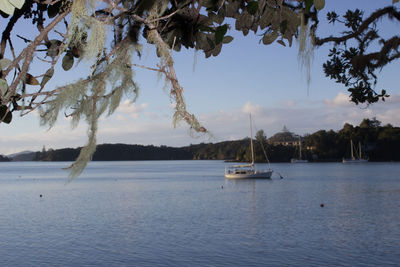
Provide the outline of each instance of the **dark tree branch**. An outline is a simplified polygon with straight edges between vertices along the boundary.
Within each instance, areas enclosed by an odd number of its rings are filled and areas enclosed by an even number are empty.
[[[399,12],[392,6],[388,6],[388,7],[381,9],[378,10],[371,14],[367,19],[363,21],[356,31],[353,31],[353,32],[343,36],[339,37],[330,36],[322,39],[317,37],[315,39],[315,44],[316,46],[320,46],[324,44],[329,42],[340,43],[346,42],[347,40],[358,37],[361,33],[368,29],[369,25],[375,22],[382,17],[387,15],[390,18],[396,18],[399,22],[400,20],[400,12]]]

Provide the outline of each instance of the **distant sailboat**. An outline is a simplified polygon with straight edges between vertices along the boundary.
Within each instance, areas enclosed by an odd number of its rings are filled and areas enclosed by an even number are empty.
[[[307,163],[308,161],[309,160],[303,159],[302,158],[302,149],[301,140],[299,136],[299,157],[297,158],[293,158],[291,159],[291,163]]]
[[[269,168],[267,169],[257,169],[255,168],[254,159],[254,151],[252,137],[252,124],[251,113],[250,116],[250,140],[251,156],[252,162],[249,164],[235,165],[225,168],[225,177],[228,179],[253,179],[257,178],[270,179],[273,172],[273,170]]]
[[[358,147],[358,151],[356,151],[356,155],[354,155],[354,146],[352,140],[350,140],[351,152],[351,158],[347,159],[343,158],[342,162],[345,163],[364,163],[369,161],[367,159],[363,159],[362,156],[361,144],[359,141]]]

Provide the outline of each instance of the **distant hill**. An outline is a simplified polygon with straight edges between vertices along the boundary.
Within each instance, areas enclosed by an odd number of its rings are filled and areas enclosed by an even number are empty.
[[[7,162],[11,160],[7,157],[2,155],[0,155],[0,162]]]
[[[222,142],[214,144],[210,143],[206,144],[203,143],[199,144],[182,147],[157,146],[149,145],[145,146],[141,145],[117,144],[104,144],[98,145],[92,159],[94,161],[148,160],[188,160],[199,159],[240,160],[237,157],[239,151],[245,153],[249,146],[249,142],[248,138],[243,140]],[[81,148],[65,148],[55,150],[51,149],[44,151],[27,154],[27,158],[36,161],[74,161],[78,156]]]
[[[144,146],[142,145],[116,144],[104,144],[98,145],[92,159],[94,161],[155,160],[218,160],[241,161],[251,161],[250,146],[250,141],[248,137],[242,140],[227,141],[216,143],[204,143],[182,147],[155,146],[151,145]],[[50,149],[46,151],[36,152],[30,154],[34,161],[74,161],[78,156],[81,148],[65,148],[56,150]],[[293,149],[289,147],[278,147],[270,151],[274,156],[274,160],[280,162],[284,162],[288,161],[293,153]],[[257,146],[255,162],[265,162],[265,158],[260,146]]]
[[[30,161],[34,160],[34,159],[36,152],[30,151],[24,151],[20,152],[8,155],[6,156],[12,161]]]
[[[98,145],[92,159],[94,161],[110,161],[133,160],[180,160],[193,159],[193,156],[191,152],[184,148],[179,148],[163,146],[156,146],[150,145],[146,146],[140,145],[116,144],[102,144]],[[33,160],[44,161],[73,161],[78,157],[81,148],[65,148],[63,149],[51,150],[39,152],[37,151]]]

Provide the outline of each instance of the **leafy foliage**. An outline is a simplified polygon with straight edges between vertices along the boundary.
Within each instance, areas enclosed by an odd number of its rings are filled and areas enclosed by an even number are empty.
[[[323,66],[324,71],[326,76],[346,86],[351,94],[352,101],[357,104],[362,103],[374,103],[380,100],[384,101],[389,96],[386,89],[382,89],[379,93],[375,89],[377,82],[377,73],[385,66],[400,57],[399,49],[400,45],[400,35],[395,35],[387,39],[380,36],[377,27],[379,21],[386,16],[390,19],[400,21],[400,14],[395,7],[391,6],[376,11],[364,20],[363,12],[357,9],[353,11],[348,10],[341,20],[335,12],[328,12],[327,17],[328,21],[333,24],[338,22],[344,24],[348,29],[343,36],[337,37],[329,37],[321,39],[316,38],[316,44],[319,45],[330,42],[334,42],[334,47],[330,50],[329,59]],[[376,46],[381,49],[372,53],[371,51]]]

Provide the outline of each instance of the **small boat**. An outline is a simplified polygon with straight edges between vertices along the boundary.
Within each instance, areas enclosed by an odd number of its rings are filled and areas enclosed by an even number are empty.
[[[297,158],[293,158],[291,159],[291,163],[308,163],[308,160],[302,159],[302,148],[300,136],[299,137],[299,157]]]
[[[308,163],[308,160],[298,159],[292,158],[291,161],[291,163]]]
[[[359,141],[358,147],[358,151],[356,151],[357,155],[355,157],[354,152],[353,146],[354,147],[352,140],[350,140],[351,152],[351,158],[347,159],[343,158],[342,161],[344,163],[364,163],[369,161],[367,159],[363,159],[362,156],[361,144]]]
[[[225,177],[228,179],[253,179],[257,178],[266,179],[270,179],[273,172],[274,171],[270,168],[264,169],[257,169],[254,163],[254,152],[252,136],[252,124],[251,113],[250,115],[250,143],[252,162],[249,164],[234,165],[225,168]]]

